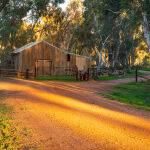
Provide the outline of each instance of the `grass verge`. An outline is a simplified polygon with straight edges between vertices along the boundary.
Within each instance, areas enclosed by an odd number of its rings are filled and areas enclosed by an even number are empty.
[[[9,105],[8,107],[4,102],[4,101],[6,97],[0,95],[0,149],[3,150],[17,150],[19,147],[19,137],[17,133],[17,130],[12,121],[11,115],[12,109]]]
[[[144,68],[140,70],[146,71],[150,71],[150,68]]]
[[[76,78],[72,76],[40,76],[36,78],[36,80],[45,81],[46,80],[55,81],[68,82],[77,82]]]
[[[135,71],[130,71],[132,72],[129,72],[124,75],[118,76],[120,75],[114,75],[104,76],[100,76],[97,80],[107,81],[110,80],[116,80],[120,79],[131,78],[135,77]],[[139,75],[143,75],[145,74],[139,71],[138,74]]]
[[[150,112],[150,82],[145,82],[141,83],[133,83],[123,84],[115,86],[113,90],[111,92],[104,94],[104,96],[113,100],[117,100],[121,102],[135,106],[137,108],[142,108],[146,110],[149,110]]]

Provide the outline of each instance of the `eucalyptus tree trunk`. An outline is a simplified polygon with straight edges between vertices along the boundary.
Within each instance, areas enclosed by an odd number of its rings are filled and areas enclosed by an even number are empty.
[[[115,68],[118,60],[119,51],[118,48],[115,56],[115,57],[113,61],[113,68],[115,69],[117,68]]]
[[[103,50],[100,51],[99,58],[98,69],[99,69],[105,64],[106,66],[106,62],[104,62],[102,55],[104,50],[106,46],[105,46],[108,41],[108,40],[110,36],[109,34],[105,39],[103,43],[102,41],[102,48],[101,49]],[[105,52],[105,56],[106,57],[106,54]],[[107,59],[105,58],[105,60]],[[102,39],[102,38],[101,37],[101,39]]]
[[[144,36],[147,43],[149,52],[150,52],[150,29],[149,24],[147,19],[147,15],[145,11],[143,14],[143,26]]]
[[[98,69],[100,69],[103,65],[103,60],[102,56],[102,52],[101,50],[99,56]]]
[[[113,64],[112,62],[113,66],[111,67],[113,67],[115,71],[116,69],[116,65],[118,61],[119,54],[120,50],[120,47],[121,43],[119,41],[118,45],[119,44],[117,48],[116,47],[116,52],[113,59]]]

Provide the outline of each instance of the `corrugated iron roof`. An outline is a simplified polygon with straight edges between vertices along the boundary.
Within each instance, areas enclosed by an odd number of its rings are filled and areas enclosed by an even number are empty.
[[[19,53],[25,50],[26,49],[34,46],[43,41],[39,41],[37,42],[32,42],[20,48],[14,50],[12,53]]]
[[[67,54],[74,55],[82,57],[91,58],[89,57],[77,54],[71,53],[72,52],[68,52],[57,47],[51,44],[46,41],[38,41],[36,42],[32,42],[20,48],[16,49],[11,53],[16,54],[17,54],[23,51],[36,45],[42,42],[43,42],[49,45],[50,46],[54,47],[63,52]]]

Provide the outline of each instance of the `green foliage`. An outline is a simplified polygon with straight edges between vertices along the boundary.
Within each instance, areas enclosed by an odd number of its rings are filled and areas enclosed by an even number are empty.
[[[57,7],[59,3],[63,2],[63,0],[5,0],[1,2],[0,3],[0,58],[1,60],[6,59],[7,56],[8,58],[8,54],[15,48],[21,47],[22,46],[26,44],[35,40],[34,34],[34,29],[35,25],[38,21],[41,16],[47,12],[47,8],[51,6],[52,7]],[[30,26],[27,27],[29,28],[23,29],[22,26],[24,22],[30,22]]]
[[[146,71],[150,71],[150,68],[144,68],[141,70]]]
[[[55,81],[68,82],[76,82],[76,81],[75,77],[71,76],[39,76],[41,77],[37,77],[36,80],[41,80],[42,81],[46,80]]]
[[[142,83],[133,83],[123,84],[115,86],[112,92],[108,93],[105,94],[105,96],[112,99],[113,100],[118,100],[118,101],[132,105],[138,108],[142,108],[148,110],[150,110],[150,82],[146,82]]]
[[[0,59],[6,59],[12,50],[19,47],[36,40],[46,40],[53,44],[66,50],[81,54],[92,54],[94,60],[96,60],[100,65],[100,56],[101,52],[108,53],[108,65],[112,67],[116,67],[120,65],[129,68],[134,65],[136,57],[136,49],[143,40],[144,42],[143,30],[140,29],[143,25],[143,13],[145,13],[149,24],[150,22],[150,4],[149,0],[138,1],[121,0],[115,1],[117,0],[83,0],[72,0],[65,11],[61,11],[63,10],[57,5],[65,1],[63,0],[2,0],[0,3]],[[82,2],[84,3],[84,7],[82,6]],[[25,24],[28,27],[24,28]]]
[[[88,38],[84,38],[83,40],[84,46],[91,50],[93,47],[93,49],[97,49],[97,55],[101,55],[98,52],[104,51],[106,49],[109,54],[110,54],[108,59],[109,61],[109,65],[113,67],[116,67],[117,65],[121,65],[127,68],[134,65],[133,64],[134,62],[136,57],[135,53],[135,49],[143,39],[143,32],[139,28],[144,25],[143,24],[143,13],[147,13],[148,15],[148,20],[149,18],[149,9],[148,9],[150,6],[148,0],[138,1],[118,0],[120,1],[112,0],[100,0],[102,1],[94,0],[85,0],[84,2],[85,10],[84,14],[85,20],[83,27],[85,32],[83,33],[81,31],[81,37],[84,37],[83,34]],[[87,32],[89,36],[87,36]],[[97,62],[101,59],[97,58],[99,59]],[[136,32],[136,37],[135,35]]]
[[[1,97],[0,100],[0,149],[3,150],[18,150],[16,149],[20,148],[20,142],[19,144],[20,139],[18,135],[17,127],[16,129],[15,126],[12,122],[12,120],[10,116],[10,114],[12,110],[12,108],[4,104],[3,101],[5,98],[6,97]]]
[[[10,120],[11,119],[0,116],[0,135],[1,133],[0,140],[0,149],[5,150],[12,149],[16,150],[15,149],[17,150],[17,148],[21,148],[19,146],[19,138],[17,134],[17,130],[15,127],[14,128],[12,123],[10,123]]]
[[[65,11],[64,11],[58,7],[56,7],[52,9],[47,9],[46,13],[42,15],[39,22],[37,23],[36,28],[36,36],[40,39],[38,40],[43,40],[43,39],[56,46],[68,51],[75,52],[77,51],[78,53],[81,49],[81,43],[79,39],[78,38],[78,30],[80,25],[82,25],[83,19],[83,15],[82,17],[83,11],[82,13],[83,9],[82,1],[80,0],[72,0],[67,7]]]

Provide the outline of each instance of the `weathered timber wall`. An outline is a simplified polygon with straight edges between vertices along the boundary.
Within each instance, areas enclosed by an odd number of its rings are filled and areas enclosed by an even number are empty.
[[[70,56],[70,61],[67,60],[67,52],[64,52],[59,49],[59,48],[52,46],[46,42],[43,41],[43,42],[38,43],[35,45],[29,48],[27,48],[20,52],[14,55],[13,57],[15,69],[19,70],[18,71],[18,75],[19,77],[23,77],[27,75],[27,69],[29,73],[34,77],[42,75],[59,75],[72,74],[72,71],[73,69],[77,64],[80,64],[80,68],[88,68],[88,63],[89,59],[85,57],[79,56],[77,56],[73,54],[69,54]],[[78,59],[75,58],[79,57],[78,58]],[[81,63],[80,61],[81,58]]]

